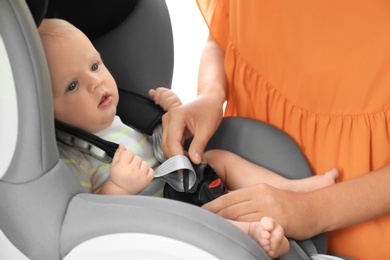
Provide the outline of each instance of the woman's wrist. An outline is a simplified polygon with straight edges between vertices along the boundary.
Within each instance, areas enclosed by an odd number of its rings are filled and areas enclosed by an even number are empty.
[[[286,197],[286,203],[283,207],[285,212],[291,214],[285,214],[279,219],[280,223],[284,227],[286,236],[294,239],[301,240],[307,239],[314,236],[324,232],[324,224],[326,224],[323,217],[327,217],[322,215],[322,209],[321,209],[323,205],[318,207],[318,203],[316,191],[312,192],[291,192],[288,199]]]
[[[198,93],[197,97],[200,98],[207,100],[212,104],[213,104],[219,107],[222,107],[227,98],[226,95],[226,91],[224,87],[220,85],[219,88],[217,83],[212,87],[203,87],[198,89]]]

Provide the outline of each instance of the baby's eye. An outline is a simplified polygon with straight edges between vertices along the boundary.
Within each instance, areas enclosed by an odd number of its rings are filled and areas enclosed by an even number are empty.
[[[76,81],[72,81],[67,88],[67,91],[72,91],[76,89],[77,88],[78,82]]]
[[[91,69],[92,71],[96,71],[100,68],[99,67],[98,63],[96,63],[92,65]]]

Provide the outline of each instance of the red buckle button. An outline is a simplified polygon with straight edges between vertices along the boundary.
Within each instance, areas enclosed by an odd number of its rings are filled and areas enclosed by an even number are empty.
[[[211,182],[208,186],[210,189],[215,188],[221,185],[221,179],[219,178]]]

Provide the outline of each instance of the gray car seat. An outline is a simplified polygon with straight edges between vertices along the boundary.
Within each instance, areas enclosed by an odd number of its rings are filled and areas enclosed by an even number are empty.
[[[229,223],[216,215],[191,205],[169,200],[137,196],[102,196],[82,193],[80,186],[68,169],[59,159],[54,130],[54,122],[49,73],[35,23],[25,0],[0,0],[0,91],[1,135],[0,192],[0,228],[10,242],[29,259],[51,260],[60,259],[116,259],[130,258],[137,259],[189,259],[267,259],[267,257],[251,239]],[[153,0],[144,0],[139,3],[144,3],[166,12],[163,1]]]
[[[54,134],[53,113],[50,82],[46,63],[36,28],[43,16],[53,16],[65,18],[83,30],[93,41],[116,80],[120,89],[121,101],[117,112],[126,123],[146,133],[150,133],[160,118],[161,112],[147,97],[147,89],[158,86],[170,87],[173,68],[173,44],[168,12],[164,0],[119,1],[123,4],[105,1],[83,1],[35,0],[27,1],[34,15],[35,23],[24,0],[0,0],[0,55],[2,88],[0,97],[7,101],[0,104],[0,111],[6,111],[7,124],[1,127],[2,159],[0,167],[0,228],[11,242],[30,259],[76,259],[82,255],[82,259],[102,256],[110,252],[110,259],[115,259],[114,254],[122,251],[133,256],[140,251],[144,260],[147,253],[159,252],[158,259],[164,259],[164,254],[182,259],[251,259],[269,259],[262,250],[248,237],[229,223],[211,213],[190,205],[164,199],[128,196],[102,196],[82,193],[78,183],[59,160]],[[305,159],[294,142],[282,133],[271,127],[256,121],[240,118],[225,118],[207,148],[226,149],[291,178],[299,178],[312,175]],[[283,259],[309,259],[310,254],[326,252],[326,237],[322,235],[315,238],[303,241],[291,241],[291,250]],[[134,118],[129,111],[144,111]],[[96,8],[96,5],[103,5],[103,9]],[[75,3],[82,7],[74,8]],[[169,247],[175,247],[174,253]]]

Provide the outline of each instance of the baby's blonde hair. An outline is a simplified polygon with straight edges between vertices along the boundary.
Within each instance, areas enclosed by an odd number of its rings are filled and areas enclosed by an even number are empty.
[[[69,32],[74,31],[74,30],[79,31],[79,29],[78,29],[70,23],[62,19],[55,18],[52,18],[48,19],[43,19],[43,20],[39,26],[38,29],[39,34],[41,38],[48,37],[60,37]]]

